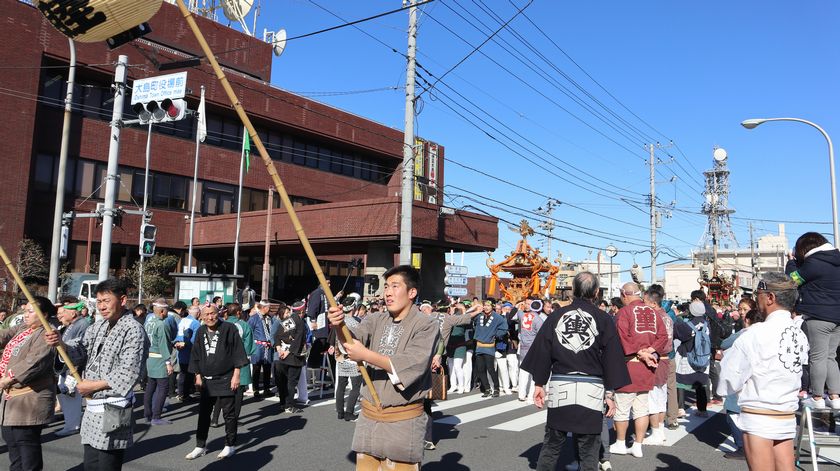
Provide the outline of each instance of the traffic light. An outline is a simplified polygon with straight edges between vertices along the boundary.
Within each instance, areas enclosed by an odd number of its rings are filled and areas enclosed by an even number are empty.
[[[153,123],[161,123],[181,120],[185,117],[187,107],[186,102],[182,99],[177,99],[173,100],[168,98],[159,102],[154,100],[146,103],[135,103],[132,108],[138,115],[141,124],[147,124],[151,121]]]
[[[151,224],[143,223],[141,226],[140,243],[139,252],[142,257],[152,257],[155,253],[156,240],[155,242],[157,227]]]
[[[160,108],[164,110],[165,114],[161,122],[177,121],[185,118],[187,106],[186,103],[183,99],[164,99],[160,104]]]

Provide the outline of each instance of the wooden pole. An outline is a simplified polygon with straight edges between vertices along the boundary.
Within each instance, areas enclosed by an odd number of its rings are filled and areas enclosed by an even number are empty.
[[[248,131],[252,144],[256,147],[280,197],[284,207],[288,214],[297,235],[331,307],[337,307],[337,303],[314,253],[310,243],[301,225],[285,187],[266,149],[224,73],[189,10],[183,0],[177,0],[178,7],[212,67],[242,123]],[[367,369],[359,363],[360,372],[367,386],[375,405],[380,407],[380,401],[371,381]],[[339,340],[343,343],[352,338],[351,333],[343,322],[338,331]]]
[[[38,316],[43,327],[46,333],[50,333],[54,330],[47,320],[45,316],[31,294],[18,273],[15,269],[5,250],[0,245],[0,256],[19,287]],[[63,345],[59,344],[56,348],[61,358],[76,381],[80,383],[82,380],[75,366],[64,349]]]

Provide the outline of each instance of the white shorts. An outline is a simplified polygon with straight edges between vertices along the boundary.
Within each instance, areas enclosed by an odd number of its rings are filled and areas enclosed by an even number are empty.
[[[631,409],[634,418],[643,417],[649,415],[648,409],[649,405],[648,392],[632,393],[623,393],[615,392],[616,412],[614,418],[615,421],[629,421]]]
[[[652,390],[648,393],[649,405],[649,414],[665,413],[667,406],[667,384],[660,386],[654,386]]]
[[[795,438],[796,432],[796,418],[782,419],[770,416],[746,413],[742,413],[737,416],[736,424],[743,432],[763,438],[773,440],[785,440]]]

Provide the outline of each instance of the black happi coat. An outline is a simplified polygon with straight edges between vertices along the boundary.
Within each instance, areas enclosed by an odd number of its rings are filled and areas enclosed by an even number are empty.
[[[602,378],[605,390],[615,390],[631,382],[617,330],[610,316],[588,301],[576,299],[569,305],[558,309],[551,313],[541,328],[520,367],[532,374],[536,385],[545,386],[549,381],[551,374],[579,374]],[[603,413],[578,405],[548,408],[548,426],[556,430],[584,434],[599,434],[602,426]]]
[[[216,349],[214,354],[209,354],[207,348],[211,343],[214,334],[205,325],[201,325],[197,333],[195,342],[192,347],[190,361],[190,372],[202,375],[204,387],[210,396],[231,396],[235,394],[230,388],[230,382],[235,368],[240,368],[249,364],[249,360],[245,352],[242,340],[235,325],[219,320],[217,326],[217,334]],[[204,379],[208,377],[212,379]]]
[[[282,360],[278,354],[275,361],[295,367],[302,367],[305,362],[305,358],[300,355],[305,341],[306,333],[306,329],[303,320],[298,314],[293,312],[290,316],[291,317],[281,320],[273,341],[275,347],[279,347],[283,344],[289,345],[289,354]]]

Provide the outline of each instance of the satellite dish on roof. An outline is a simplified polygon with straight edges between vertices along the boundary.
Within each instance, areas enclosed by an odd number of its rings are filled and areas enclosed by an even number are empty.
[[[231,21],[235,21],[239,22],[245,33],[251,36],[251,33],[246,24],[244,19],[250,11],[253,6],[254,0],[222,0],[221,3],[225,17]]]
[[[272,42],[273,44],[273,52],[275,56],[279,57],[283,52],[285,48],[286,44],[287,35],[286,30],[281,29],[274,33]]]
[[[225,17],[232,21],[239,21],[245,17],[250,11],[253,6],[254,0],[222,0],[222,6]]]

